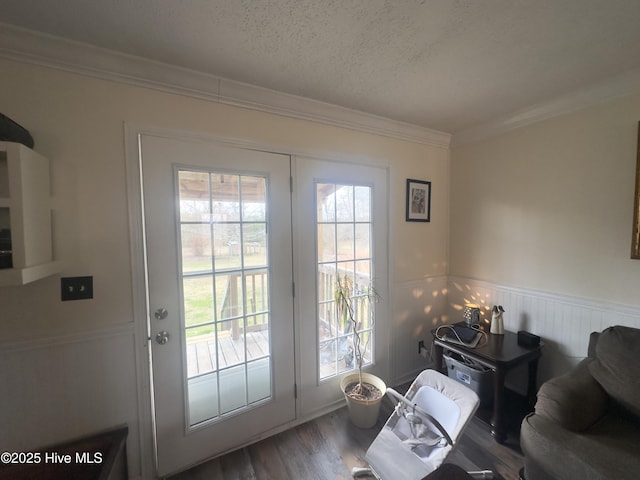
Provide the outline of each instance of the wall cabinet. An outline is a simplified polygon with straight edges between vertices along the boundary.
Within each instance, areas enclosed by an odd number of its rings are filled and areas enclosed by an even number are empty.
[[[21,285],[58,273],[60,265],[53,260],[51,218],[49,160],[20,143],[0,142],[0,286]]]

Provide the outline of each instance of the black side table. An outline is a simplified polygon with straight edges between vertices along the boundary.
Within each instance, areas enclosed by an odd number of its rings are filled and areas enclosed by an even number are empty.
[[[528,362],[528,377],[527,400],[530,405],[534,405],[537,388],[537,374],[538,360],[541,356],[543,344],[535,347],[529,348],[518,345],[516,333],[506,331],[504,335],[498,335],[487,333],[488,342],[481,341],[478,347],[472,348],[436,338],[435,329],[432,332],[435,349],[434,368],[438,371],[443,372],[443,352],[444,348],[472,359],[494,371],[493,387],[494,391],[492,425],[491,434],[498,443],[503,443],[507,436],[504,414],[505,407],[504,402],[504,383],[507,372],[511,369],[523,363]]]

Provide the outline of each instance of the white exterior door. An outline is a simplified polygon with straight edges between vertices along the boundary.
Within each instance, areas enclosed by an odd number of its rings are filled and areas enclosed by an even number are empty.
[[[141,135],[139,142],[143,198],[146,265],[158,475],[164,476],[241,445],[295,418],[293,295],[290,172],[290,156],[222,146],[206,142]]]

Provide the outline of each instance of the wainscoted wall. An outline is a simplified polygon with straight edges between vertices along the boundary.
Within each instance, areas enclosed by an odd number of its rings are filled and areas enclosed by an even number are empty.
[[[490,321],[490,310],[493,305],[503,305],[505,310],[504,319],[506,329],[512,331],[525,330],[540,336],[544,343],[543,355],[540,361],[538,375],[538,383],[565,372],[586,356],[590,332],[600,331],[610,326],[621,325],[640,328],[640,308],[617,304],[597,302],[582,298],[504,286],[466,278],[450,276],[448,284],[448,315],[451,322],[461,319],[460,309],[467,303],[474,303],[480,306],[485,320]],[[520,390],[525,388],[512,378],[516,389]]]
[[[447,277],[443,275],[415,281],[404,282],[395,284],[393,295],[393,309],[394,315],[391,336],[392,340],[391,351],[391,368],[393,385],[413,380],[417,374],[429,365],[429,360],[418,355],[418,342],[424,339],[426,347],[430,348],[431,330],[444,322],[447,318],[442,315],[447,311]]]
[[[141,470],[140,422],[138,416],[138,395],[147,396],[137,380],[133,325],[124,325],[90,332],[33,340],[0,343],[0,384],[4,388],[0,398],[0,445],[8,451],[26,451],[125,424],[130,427],[126,444],[131,478],[139,477]],[[391,326],[391,383],[396,384],[412,380],[418,372],[429,366],[429,360],[417,355],[417,344],[420,339],[430,348],[431,329],[441,324],[460,320],[462,306],[467,303],[481,304],[486,320],[492,305],[501,304],[505,309],[505,328],[514,331],[524,329],[541,336],[545,344],[538,377],[539,383],[551,377],[565,372],[586,355],[589,333],[614,325],[625,325],[640,328],[640,308],[591,301],[586,299],[504,286],[462,277],[449,277],[442,275],[419,280],[396,283],[393,292],[393,316]],[[512,388],[523,390],[525,385],[517,380],[520,375],[517,371],[507,379]]]
[[[130,478],[140,477],[140,437],[137,407],[134,338],[132,325],[92,332],[19,342],[3,342],[0,346],[0,384],[2,388],[0,395],[0,445],[4,451],[24,452],[78,438],[126,424],[129,429],[127,444],[128,465]]]

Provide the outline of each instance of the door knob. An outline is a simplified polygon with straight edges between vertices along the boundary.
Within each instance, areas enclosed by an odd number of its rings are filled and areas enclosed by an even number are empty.
[[[156,337],[156,342],[161,345],[168,343],[170,336],[168,332],[166,331],[162,331],[158,333],[157,333],[155,339]]]
[[[168,313],[167,309],[163,308],[159,308],[154,312],[154,316],[157,320],[161,320],[165,319],[168,315]]]

